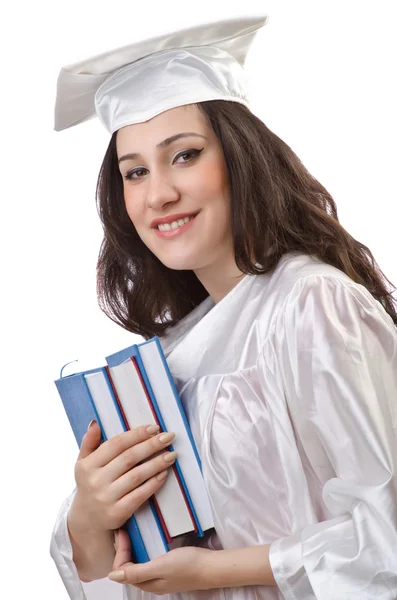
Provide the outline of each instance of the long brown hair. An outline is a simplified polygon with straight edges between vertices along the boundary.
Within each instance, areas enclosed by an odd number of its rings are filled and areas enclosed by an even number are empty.
[[[366,287],[397,324],[396,302],[392,295],[394,288],[379,268],[370,250],[350,235],[339,222],[335,202],[328,192],[307,170],[292,150],[245,107],[235,102],[211,101],[198,104],[206,116],[222,145],[227,167],[230,187],[232,229],[236,264],[244,274],[264,274],[273,270],[282,256],[290,251],[299,251],[314,256],[346,273],[352,280]],[[122,177],[118,169],[115,132],[111,139],[100,170],[97,188],[98,211],[103,224],[104,234],[97,265],[97,287],[99,304],[106,315],[124,328],[147,338],[162,334],[166,328],[175,324],[201,302],[208,294],[192,271],[176,271],[165,267],[140,239],[127,214],[124,202]]]

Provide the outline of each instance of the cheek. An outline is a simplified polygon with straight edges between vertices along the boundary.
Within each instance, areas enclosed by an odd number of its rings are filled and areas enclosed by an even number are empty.
[[[142,221],[143,211],[143,206],[137,193],[132,193],[131,190],[124,188],[124,200],[128,216],[135,226],[139,226],[140,221]]]
[[[225,166],[221,163],[217,162],[213,162],[207,164],[200,174],[197,184],[197,189],[201,189],[202,193],[208,198],[218,198],[222,197],[228,198],[228,180]]]

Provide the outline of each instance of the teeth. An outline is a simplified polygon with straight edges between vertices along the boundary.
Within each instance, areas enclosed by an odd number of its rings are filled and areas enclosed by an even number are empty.
[[[157,228],[161,231],[169,231],[174,230],[182,226],[190,221],[195,217],[193,216],[189,216],[191,217],[185,217],[185,218],[174,221],[171,223],[159,224]]]

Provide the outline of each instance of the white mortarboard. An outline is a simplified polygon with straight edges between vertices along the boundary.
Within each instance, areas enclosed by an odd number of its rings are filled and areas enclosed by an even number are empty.
[[[131,44],[93,57],[84,61],[61,68],[58,79],[55,112],[55,130],[59,131],[86,121],[97,115],[110,134],[124,126],[146,121],[169,109],[188,104],[219,99],[238,102],[248,106],[247,87],[243,67],[248,50],[257,32],[268,21],[264,14],[253,16],[227,19],[170,32],[154,38],[138,40]]]

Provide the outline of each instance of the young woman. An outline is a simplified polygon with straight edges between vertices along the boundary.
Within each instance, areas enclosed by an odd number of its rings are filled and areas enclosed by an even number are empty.
[[[397,311],[390,284],[376,264],[369,249],[351,237],[339,222],[333,198],[307,171],[291,149],[250,112],[246,105],[238,59],[241,44],[263,24],[264,20],[226,23],[214,25],[204,45],[196,30],[190,43],[173,38],[168,47],[158,42],[135,60],[96,81],[95,111],[112,134],[98,180],[98,202],[105,233],[98,264],[99,303],[111,319],[145,338],[159,335],[200,452],[216,529],[199,547],[188,544],[144,565],[132,564],[129,538],[120,527],[137,508],[162,486],[175,456],[165,450],[173,437],[140,427],[100,445],[99,425],[93,423],[86,434],[76,465],[76,490],[61,509],[52,540],[52,553],[72,600],[85,598],[80,582],[109,577],[123,585],[124,598],[147,600],[164,593],[171,598],[208,599],[391,600],[397,596],[397,329]],[[71,116],[58,104],[58,114],[67,120],[60,128],[85,119],[87,110]],[[203,76],[200,84],[192,72]]]

